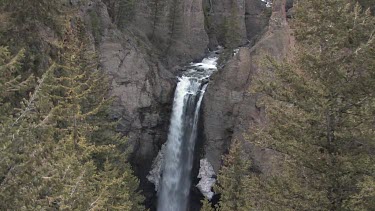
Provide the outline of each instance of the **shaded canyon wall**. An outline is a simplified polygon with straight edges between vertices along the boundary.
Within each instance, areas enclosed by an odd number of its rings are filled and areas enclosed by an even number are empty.
[[[245,141],[244,135],[253,124],[262,124],[264,121],[264,111],[256,105],[258,96],[248,93],[257,72],[262,71],[267,71],[257,65],[259,61],[265,53],[277,59],[283,59],[288,53],[293,41],[286,17],[285,4],[286,0],[277,0],[273,2],[272,12],[266,32],[254,46],[249,46],[241,47],[238,53],[227,62],[224,68],[212,76],[212,81],[209,86],[204,99],[204,107],[203,111],[205,143],[205,156],[213,166],[216,173],[220,168],[222,155],[226,153],[232,140],[235,139],[241,140],[245,145],[244,149],[253,162],[257,166],[257,170],[265,174],[271,174],[278,166],[278,158],[277,153],[269,149],[260,148],[251,143]]]

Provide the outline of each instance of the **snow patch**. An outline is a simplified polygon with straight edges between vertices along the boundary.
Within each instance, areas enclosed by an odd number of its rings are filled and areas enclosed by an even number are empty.
[[[200,160],[200,167],[198,177],[200,180],[196,187],[200,190],[203,195],[210,200],[211,200],[214,194],[214,193],[212,190],[212,188],[216,181],[215,177],[215,173],[213,168],[206,158]]]
[[[235,49],[233,51],[233,56],[236,56],[238,54],[239,50],[239,48]]]
[[[266,3],[266,7],[272,7],[272,0],[260,0],[265,3]]]
[[[155,191],[158,191],[159,187],[160,179],[161,179],[162,169],[164,161],[165,148],[165,144],[164,144],[158,154],[156,158],[154,159],[151,170],[150,170],[149,174],[146,178],[152,183],[155,185]]]

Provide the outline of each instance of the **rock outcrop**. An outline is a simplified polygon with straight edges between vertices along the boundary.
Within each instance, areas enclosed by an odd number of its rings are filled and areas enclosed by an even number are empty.
[[[277,0],[273,2],[272,15],[269,22],[269,26],[267,31],[260,40],[252,47],[244,47],[240,48],[238,53],[227,63],[225,67],[213,76],[208,88],[204,101],[203,109],[205,144],[205,156],[213,166],[216,173],[220,169],[221,161],[221,156],[226,153],[230,144],[232,139],[245,140],[244,135],[253,124],[261,124],[264,120],[264,114],[262,108],[256,107],[257,95],[250,94],[248,90],[252,84],[254,77],[258,71],[265,71],[256,64],[265,52],[277,59],[281,59],[286,56],[292,43],[291,31],[286,20],[285,4],[286,0]],[[263,149],[258,147],[251,143],[244,141],[246,154],[251,158],[259,171],[265,174],[271,174],[277,167],[277,153],[269,149]]]
[[[240,0],[236,1],[228,0],[215,1],[209,0],[204,0],[207,33],[208,33],[210,40],[210,49],[218,45],[227,46],[231,44],[233,46],[239,46],[249,42],[253,43],[263,33],[268,23],[270,10],[262,0]]]
[[[245,13],[245,9],[246,9],[244,0],[237,1],[225,0],[219,1],[205,0],[205,9],[206,21],[209,37],[210,35],[210,46],[215,47],[216,45],[220,45],[225,46],[229,44],[228,42],[233,42],[232,45],[240,45],[246,43],[247,38],[246,37]]]
[[[166,143],[165,145],[164,143],[158,154],[156,158],[154,159],[151,170],[147,176],[147,178],[150,182],[154,184],[156,193],[159,189],[159,185],[161,178],[163,165],[164,163],[164,159],[166,147]]]
[[[245,19],[247,38],[251,43],[255,43],[265,31],[268,24],[269,18],[269,14],[270,9],[266,7],[264,3],[260,1],[248,0],[247,0],[245,6],[246,6],[245,15]]]
[[[208,37],[205,31],[205,23],[202,0],[186,0],[182,1],[178,0],[141,0],[136,2],[136,9],[134,21],[131,25],[133,26],[133,30],[137,30],[146,35],[146,37],[150,40],[159,56],[166,65],[171,68],[177,65],[182,65],[187,62],[202,58],[206,50],[208,43]]]
[[[111,117],[119,121],[118,131],[122,132],[128,139],[128,142],[132,152],[130,159],[136,174],[140,178],[142,188],[144,193],[149,200],[154,197],[154,188],[152,184],[147,181],[146,176],[151,168],[152,161],[156,156],[162,144],[166,141],[174,89],[176,82],[175,75],[165,67],[159,58],[151,43],[146,38],[142,40],[142,34],[135,31],[121,30],[113,23],[109,15],[107,6],[101,0],[96,0],[88,3],[82,10],[82,15],[91,34],[93,46],[99,54],[100,66],[106,72],[110,79],[111,83],[110,95],[114,100],[111,110]]]

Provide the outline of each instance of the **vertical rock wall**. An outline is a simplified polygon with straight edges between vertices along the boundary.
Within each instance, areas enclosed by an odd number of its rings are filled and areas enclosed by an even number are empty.
[[[172,67],[203,57],[208,44],[208,37],[205,31],[204,22],[204,17],[202,0],[186,0],[182,1],[178,0],[139,0],[136,4],[136,13],[135,20],[132,25],[133,29],[140,31],[146,35],[153,45],[160,58],[168,67]]]
[[[142,0],[134,1],[135,16],[120,27],[113,21],[117,18],[110,17],[110,10],[114,16],[116,11],[111,9],[103,0],[92,0],[81,10],[91,34],[93,46],[99,54],[101,68],[106,71],[111,79],[111,88],[110,95],[114,97],[114,103],[112,117],[120,121],[119,130],[129,138],[129,143],[133,148],[132,164],[141,181],[141,186],[148,200],[145,204],[152,205],[155,198],[154,188],[145,178],[157,153],[167,136],[174,89],[176,82],[175,76],[178,66],[202,57],[209,43],[211,48],[219,44],[223,45],[228,37],[235,33],[239,37],[237,45],[242,45],[261,36],[261,40],[252,47],[241,47],[238,54],[231,59],[227,65],[214,76],[204,99],[203,118],[204,135],[206,139],[204,152],[217,173],[221,163],[221,157],[226,151],[233,137],[242,139],[243,132],[254,123],[261,122],[263,117],[261,109],[256,107],[256,97],[247,92],[255,73],[260,70],[255,63],[261,51],[266,51],[278,58],[285,56],[290,43],[289,30],[285,17],[285,0],[275,0],[270,26],[266,28],[269,18],[264,4],[259,0]],[[250,145],[247,150],[261,170],[265,172],[271,168],[273,152],[266,149],[259,149]],[[227,32],[222,26],[228,23],[230,17],[235,25]]]
[[[176,83],[175,66],[198,59],[204,55],[208,42],[208,37],[205,31],[202,0],[145,0],[133,1],[134,5],[125,6],[134,9],[133,16],[118,14],[121,10],[121,2],[131,2],[131,0],[118,1],[106,0],[91,0],[82,5],[80,12],[86,23],[91,38],[92,46],[98,52],[101,68],[107,73],[111,80],[111,89],[109,94],[115,99],[112,108],[112,118],[119,120],[120,124],[118,130],[128,137],[128,142],[133,150],[131,161],[134,169],[141,182],[141,187],[147,199],[146,204],[151,207],[155,198],[154,187],[145,178],[151,168],[152,161],[156,156],[162,144],[166,142],[174,90]],[[118,19],[122,17],[128,17],[125,21]]]
[[[266,8],[266,4],[260,0],[222,0],[218,1],[212,0],[204,0],[204,10],[206,18],[206,27],[210,40],[210,45],[211,49],[217,45],[227,46],[232,36],[235,36],[234,46],[239,46],[247,43],[248,42],[254,43],[255,39],[262,35],[268,23],[270,12],[269,8]]]
[[[244,135],[253,124],[262,124],[264,120],[264,115],[262,109],[256,106],[257,95],[253,95],[248,92],[252,83],[253,79],[258,71],[266,71],[257,65],[257,61],[261,59],[262,53],[267,53],[277,59],[285,58],[292,43],[291,31],[286,20],[285,5],[285,0],[275,0],[273,4],[272,15],[270,19],[270,23],[266,33],[262,37],[252,48],[244,47],[240,48],[238,53],[229,61],[223,69],[213,76],[205,96],[203,114],[204,121],[205,147],[205,156],[213,166],[216,173],[220,169],[221,161],[221,156],[226,153],[231,142],[234,139],[245,140]],[[269,174],[277,168],[277,153],[269,149],[262,149],[249,142],[244,142],[246,154],[249,155],[253,162],[262,173]]]
[[[205,0],[204,4],[205,8],[206,21],[209,37],[210,35],[210,43],[213,48],[218,44],[224,46],[228,46],[228,41],[230,43],[229,36],[234,36],[233,45],[240,45],[246,43],[247,38],[246,37],[245,14],[245,9],[246,9],[244,0],[223,0],[219,1],[209,0]]]
[[[265,7],[265,3],[259,0],[246,0],[245,5],[245,19],[246,31],[247,39],[253,44],[261,38],[261,34],[262,36],[267,28],[267,27],[270,16],[270,9]]]

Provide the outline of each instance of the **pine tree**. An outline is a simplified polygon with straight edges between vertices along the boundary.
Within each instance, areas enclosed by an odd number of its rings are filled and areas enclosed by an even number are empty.
[[[373,150],[375,146],[374,120],[373,115],[375,111],[375,99],[372,93],[375,88],[375,45],[374,28],[375,20],[368,10],[362,11],[358,4],[354,5],[344,0],[324,1],[305,1],[296,6],[295,31],[297,42],[293,57],[283,63],[278,63],[270,59],[269,67],[273,72],[263,72],[260,77],[255,90],[264,93],[263,104],[266,108],[267,116],[269,121],[266,127],[259,127],[252,131],[253,135],[252,141],[284,153],[288,158],[287,164],[292,170],[286,172],[291,174],[292,180],[285,180],[278,186],[273,186],[283,198],[276,198],[276,202],[281,202],[293,198],[295,202],[299,200],[298,204],[307,203],[306,210],[344,210],[361,209],[359,203],[354,203],[356,197],[360,197],[363,204],[369,205],[366,210],[374,209],[368,196],[373,195],[374,190],[365,188],[362,183],[371,183],[375,175]],[[286,185],[297,188],[293,191],[284,188]],[[350,209],[343,202],[352,200]],[[284,208],[293,209],[292,203]],[[282,180],[285,175],[281,175],[278,179]],[[317,201],[322,202],[316,208]]]
[[[202,205],[202,206],[200,210],[203,211],[212,211],[216,210],[211,206],[211,203],[206,199],[204,199],[201,201]]]
[[[116,134],[111,132],[114,128],[114,124],[108,122],[105,115],[107,111],[109,101],[106,97],[108,90],[108,82],[100,71],[96,69],[96,64],[92,56],[79,36],[82,32],[78,21],[78,27],[67,30],[60,61],[52,75],[51,80],[46,82],[46,96],[50,96],[55,105],[44,121],[45,124],[53,124],[58,130],[58,138],[63,145],[67,144],[69,151],[74,153],[69,157],[76,157],[71,166],[81,163],[82,167],[79,172],[72,172],[72,178],[67,181],[77,181],[70,185],[80,190],[74,198],[72,192],[60,193],[55,199],[56,203],[69,209],[89,209],[87,201],[91,207],[106,208],[121,210],[140,210],[142,199],[137,191],[139,183],[131,173],[130,167],[123,158],[127,157],[120,151],[124,146],[124,140]],[[65,163],[63,157],[55,160]],[[123,163],[119,163],[122,159]]]
[[[282,159],[288,162],[278,168],[282,168],[282,173],[278,173],[277,175],[266,175],[262,173],[254,172],[250,172],[246,180],[244,180],[244,194],[246,197],[246,202],[247,210],[262,210],[266,211],[279,210],[291,211],[296,210],[322,210],[322,207],[326,206],[329,202],[325,197],[325,193],[322,191],[318,191],[312,188],[311,185],[315,185],[317,181],[312,178],[305,178],[307,169],[296,167],[294,163],[290,163],[290,158],[286,156]]]
[[[129,165],[126,160],[125,141],[119,134],[115,133],[115,123],[108,121],[108,105],[109,101],[106,97],[108,89],[108,82],[98,69],[95,60],[82,39],[84,27],[77,19],[73,28],[69,22],[60,50],[59,59],[42,76],[29,98],[23,103],[3,130],[7,133],[1,139],[3,160],[1,167],[0,183],[0,210],[47,210],[54,209],[77,210],[102,209],[119,210],[142,210],[141,204],[143,199],[138,192],[138,180],[133,176]]]
[[[362,210],[372,210],[375,206],[375,201],[373,200],[375,197],[375,190],[374,192],[375,182],[374,177],[372,177],[366,176],[361,182],[357,184],[359,192],[355,194],[350,196],[350,198],[344,202],[346,208],[349,210],[357,211]]]
[[[216,193],[220,194],[219,210],[226,211],[244,211],[249,209],[249,206],[247,202],[246,189],[245,182],[248,176],[250,165],[246,158],[242,155],[241,144],[238,140],[234,140],[231,146],[229,153],[225,156],[223,165],[219,173],[217,183],[214,188]]]
[[[28,135],[29,130],[24,130],[21,126],[20,128],[14,127],[20,117],[26,114],[28,110],[23,109],[20,115],[18,115],[22,105],[21,99],[32,86],[34,81],[32,76],[27,77],[27,76],[21,74],[22,62],[24,55],[24,50],[22,50],[16,55],[12,57],[7,47],[0,47],[0,89],[2,90],[0,94],[0,155],[1,159],[0,166],[0,198],[3,203],[0,205],[0,209],[3,209],[3,206],[8,199],[12,199],[12,195],[8,195],[7,189],[7,184],[13,182],[13,176],[19,172],[17,172],[19,168],[18,163],[24,159],[23,152],[27,144],[20,142],[19,137],[20,134]],[[15,187],[11,187],[13,192],[20,191]]]
[[[35,104],[37,94],[44,79],[40,79],[37,86],[32,91],[29,97],[21,100],[18,94],[20,89],[11,90],[16,92],[7,93],[8,95],[6,99],[10,100],[4,104],[7,104],[9,113],[4,113],[5,119],[1,125],[1,138],[0,138],[2,161],[0,176],[1,180],[0,185],[1,192],[0,197],[2,202],[0,209],[9,210],[21,209],[26,209],[28,204],[32,201],[37,194],[38,188],[31,188],[37,183],[33,173],[36,173],[33,163],[37,165],[42,156],[38,157],[43,150],[43,146],[39,141],[40,136],[34,128],[36,116],[32,115],[35,110]],[[14,82],[18,79],[23,78],[18,73],[12,81]],[[17,63],[18,59],[14,59],[7,66]],[[28,184],[28,186],[23,186],[23,184]],[[22,66],[19,63],[18,67]],[[11,83],[5,83],[7,85]],[[25,83],[25,81],[20,84]]]
[[[61,23],[65,16],[72,11],[68,11],[64,1],[52,0],[19,0],[15,1],[9,0],[0,0],[1,21],[2,23],[0,29],[0,45],[5,45],[9,47],[10,52],[14,53],[23,49],[25,58],[23,60],[22,71],[25,76],[27,71],[29,74],[33,74],[37,77],[41,76],[45,70],[49,67],[51,59],[54,55],[55,50],[54,42],[49,42],[52,40],[46,38],[46,34],[41,32],[51,33],[60,38],[60,34],[63,28]]]
[[[29,83],[33,80],[33,76],[23,76],[19,73],[22,67],[22,63],[21,61],[24,57],[25,50],[20,50],[16,56],[12,57],[7,47],[0,47],[0,90],[2,90],[0,97],[0,113],[3,115],[0,117],[1,122],[5,122],[7,120],[4,118],[9,118],[9,114],[10,115],[14,114],[14,110],[12,106],[14,106],[15,101],[20,100],[14,97],[18,94],[19,95],[29,89],[31,84]],[[27,77],[27,79],[24,78]]]
[[[364,9],[370,8],[372,12],[372,15],[375,15],[375,5],[372,0],[358,0],[358,1]]]
[[[53,18],[53,15],[58,12],[60,4],[58,0],[31,0],[33,1],[25,0],[20,0],[16,1],[8,0],[1,0],[0,7],[5,7],[5,11],[10,11],[15,19],[17,24],[31,23],[35,21],[47,22],[49,19]]]

